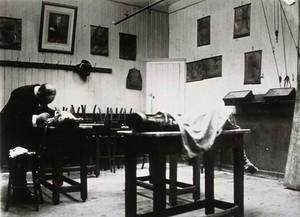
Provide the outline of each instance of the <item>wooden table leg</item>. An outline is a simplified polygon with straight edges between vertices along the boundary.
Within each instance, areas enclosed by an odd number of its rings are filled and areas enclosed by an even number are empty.
[[[52,171],[53,190],[53,192],[52,190],[53,200],[53,204],[57,205],[58,203],[59,205],[60,198],[59,198],[61,182],[62,182],[61,173],[61,169],[60,169],[62,165],[61,162],[61,154],[57,152],[59,152],[59,150],[58,150],[53,153]]]
[[[205,202],[206,200],[205,207],[205,213],[206,215],[214,213],[214,208],[213,204],[214,198],[214,156],[212,152],[213,151],[208,151],[204,153],[205,169]]]
[[[86,145],[84,144],[84,140],[82,140],[80,145],[81,145],[82,154],[81,155],[80,176],[80,180],[81,194],[81,198],[83,202],[85,202],[87,198],[87,160],[86,158],[87,152],[86,148],[87,149]]]
[[[123,145],[127,146],[125,148],[125,216],[128,217],[132,217],[136,216],[137,206],[137,199],[136,195],[137,191],[136,184],[136,162],[137,162],[136,158],[137,156],[135,147],[133,147],[134,145],[127,141],[123,141],[126,143]]]
[[[234,203],[239,206],[240,210],[238,214],[234,216],[237,217],[243,217],[244,215],[244,174],[243,153],[243,135],[236,135],[233,142],[235,142],[236,143],[233,149],[233,157],[234,163],[233,161],[234,167]]]
[[[169,158],[169,171],[170,177],[169,192],[169,203],[173,206],[177,204],[177,155],[170,155]]]
[[[100,141],[99,129],[95,129],[95,135],[96,145],[95,152],[96,150],[95,157],[95,170],[94,172],[97,178],[100,174],[100,144],[101,146]]]
[[[193,198],[195,202],[200,199],[200,157],[198,156],[194,158],[193,159],[193,184],[195,187],[195,192],[193,194]]]
[[[166,208],[166,155],[160,152],[162,151],[158,151],[153,154],[150,154],[150,158],[154,159],[153,160],[153,177],[155,177],[153,180],[153,212],[154,216],[164,216],[164,212]]]

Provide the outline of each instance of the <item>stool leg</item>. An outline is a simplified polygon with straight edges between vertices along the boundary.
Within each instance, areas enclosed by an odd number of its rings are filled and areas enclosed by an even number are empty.
[[[11,187],[12,183],[11,182],[12,176],[9,172],[9,177],[8,186],[7,195],[6,202],[5,211],[8,211],[9,209],[10,202],[11,192]]]
[[[206,215],[214,213],[214,204],[213,206],[214,198],[214,156],[212,152],[211,151],[207,151],[204,155],[205,167],[205,204],[205,213]]]
[[[144,169],[144,167],[146,160],[146,153],[145,155],[144,153],[143,158],[141,169]]]
[[[31,172],[32,172],[33,187],[34,189],[35,205],[35,210],[38,211],[39,209],[39,203],[38,192],[38,188],[37,183],[38,185],[37,181],[38,183],[36,173],[36,171],[34,167]]]

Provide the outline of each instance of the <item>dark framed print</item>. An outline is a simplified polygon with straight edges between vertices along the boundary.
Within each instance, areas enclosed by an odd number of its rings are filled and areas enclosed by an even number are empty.
[[[40,25],[39,46],[39,52],[47,52],[60,53],[73,54],[74,52],[75,35],[77,14],[77,6],[72,6],[47,2],[42,2],[42,9]]]
[[[136,60],[136,53],[137,41],[136,35],[129,34],[123,33],[119,33],[119,57],[120,59],[129,60]]]
[[[244,84],[261,84],[261,72],[262,54],[262,50],[257,50],[259,51],[254,51],[245,53],[245,69]]]
[[[222,75],[222,56],[217,56],[213,57],[207,58],[192,62],[187,63],[187,67],[186,82],[190,82],[217,77],[221,77]]]
[[[22,20],[20,19],[5,17],[1,17],[0,15],[0,49],[4,49],[21,50],[21,45],[22,27]]]
[[[215,57],[206,58],[201,60],[202,67],[203,73],[203,78],[206,79],[218,77],[221,77],[222,75],[222,56],[213,56]]]
[[[91,54],[95,55],[108,56],[109,56],[108,41],[108,28],[97,26],[95,26],[91,25]]]
[[[197,61],[190,62],[186,64],[187,71],[186,76],[186,82],[190,82],[203,80],[203,74],[201,66],[201,61],[199,60]]]
[[[250,22],[251,8],[251,4],[247,4],[239,7],[234,8],[234,31],[233,38],[238,38],[251,35],[250,34]]]
[[[210,16],[208,16],[197,20],[197,47],[205,45],[209,45],[210,43]]]

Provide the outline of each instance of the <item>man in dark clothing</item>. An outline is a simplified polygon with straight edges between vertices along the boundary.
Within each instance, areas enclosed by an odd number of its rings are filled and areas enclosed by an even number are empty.
[[[2,144],[10,149],[20,146],[31,151],[37,151],[40,135],[41,128],[37,126],[44,126],[49,118],[54,115],[54,111],[48,107],[48,104],[52,102],[56,95],[56,90],[54,86],[50,84],[43,84],[41,85],[38,84],[34,85],[29,85],[18,88],[12,91],[11,95],[8,102],[1,112],[1,136]],[[26,176],[27,169],[25,165],[18,165],[16,175],[13,179],[13,185],[21,187],[27,187]],[[14,189],[14,196],[24,201],[30,200],[31,196],[30,190],[25,188],[23,189]]]
[[[48,39],[49,42],[60,43],[66,44],[67,42],[67,26],[63,25],[63,18],[62,16],[58,16],[57,15],[55,24],[49,28]]]

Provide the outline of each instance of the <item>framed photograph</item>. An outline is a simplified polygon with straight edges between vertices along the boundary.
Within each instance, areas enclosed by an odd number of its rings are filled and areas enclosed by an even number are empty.
[[[197,47],[205,45],[209,45],[210,43],[210,16],[208,16],[197,20]]]
[[[244,84],[261,84],[261,70],[262,54],[262,50],[258,50],[260,51],[254,51],[245,53],[245,69]]]
[[[238,38],[251,35],[250,34],[250,22],[251,8],[251,4],[248,4],[243,6],[237,7],[234,10],[234,31],[233,38]]]
[[[4,49],[21,50],[21,45],[22,27],[22,20],[20,19],[5,17],[1,17],[0,15],[0,49]]]
[[[76,28],[77,10],[77,6],[72,6],[60,4],[51,3],[47,2],[42,2],[42,9],[40,25],[39,46],[39,52],[47,52],[60,53],[73,54],[74,52],[75,32]]]
[[[136,52],[137,42],[136,35],[121,33],[119,33],[119,57],[120,59],[129,60],[136,60]]]
[[[108,41],[108,28],[97,26],[95,26],[91,25],[91,54],[95,55],[108,56],[109,56]]]
[[[222,75],[222,56],[217,56],[213,57],[207,58],[192,62],[187,63],[187,67],[186,82],[190,82],[217,77],[221,77]]]

